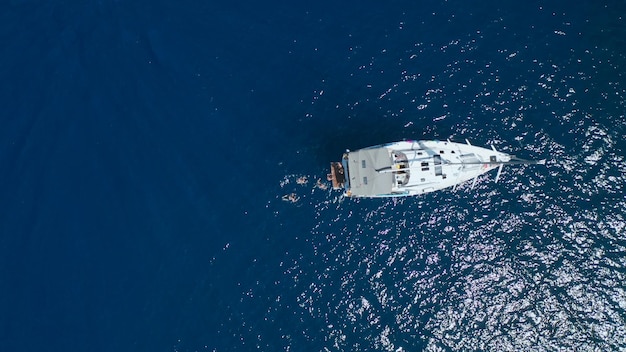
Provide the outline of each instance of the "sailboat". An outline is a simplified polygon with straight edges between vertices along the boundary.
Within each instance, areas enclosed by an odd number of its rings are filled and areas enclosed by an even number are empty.
[[[343,189],[347,197],[395,197],[410,196],[432,192],[452,187],[456,189],[459,184],[470,181],[473,189],[479,176],[497,168],[495,183],[499,180],[503,166],[518,164],[545,164],[545,160],[525,160],[496,150],[493,145],[489,148],[474,146],[466,139],[466,143],[432,140],[408,140],[374,146],[353,151],[346,150],[340,162],[331,162],[330,172],[327,177],[332,183],[334,189]]]

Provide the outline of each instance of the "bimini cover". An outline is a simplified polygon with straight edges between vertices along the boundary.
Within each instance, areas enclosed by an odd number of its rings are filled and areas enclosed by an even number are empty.
[[[383,147],[363,149],[349,153],[349,168],[348,172],[350,180],[350,190],[353,196],[376,196],[390,194],[393,186],[394,179],[391,171],[392,161],[389,150]]]

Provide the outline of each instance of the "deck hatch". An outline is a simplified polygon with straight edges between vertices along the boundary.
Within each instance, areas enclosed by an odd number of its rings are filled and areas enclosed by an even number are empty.
[[[440,155],[435,155],[433,156],[435,168],[435,174],[436,176],[440,176],[444,173],[442,173],[442,168],[441,163],[442,165],[442,160]]]

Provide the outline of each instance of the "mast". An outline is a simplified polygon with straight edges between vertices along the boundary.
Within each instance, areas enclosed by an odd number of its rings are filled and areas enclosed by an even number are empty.
[[[547,159],[535,160],[529,160],[518,158],[512,155],[510,161],[501,161],[467,162],[455,162],[443,161],[443,165],[531,165],[535,164],[544,165]]]

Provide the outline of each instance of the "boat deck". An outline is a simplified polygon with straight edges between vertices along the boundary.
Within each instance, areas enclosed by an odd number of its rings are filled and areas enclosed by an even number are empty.
[[[331,163],[331,173],[327,176],[335,189],[345,188],[347,196],[356,197],[384,197],[401,196],[426,193],[458,185],[463,182],[473,179],[472,188],[478,176],[511,161],[511,155],[497,151],[493,148],[489,149],[454,142],[432,140],[434,141],[403,141],[376,146],[345,153],[341,163]]]

